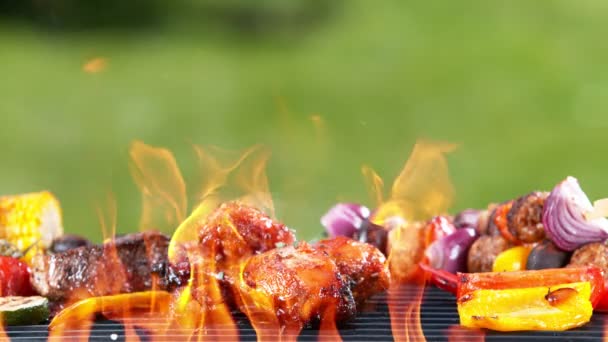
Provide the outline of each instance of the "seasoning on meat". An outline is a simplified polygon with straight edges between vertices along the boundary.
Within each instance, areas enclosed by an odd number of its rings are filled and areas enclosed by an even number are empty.
[[[532,243],[540,241],[545,238],[545,233],[542,221],[542,217],[544,202],[549,193],[545,192],[533,192],[517,199],[513,204],[507,216],[507,225],[511,234],[520,241],[527,243]]]
[[[237,291],[240,295],[237,300],[242,311],[250,316],[269,321],[277,319],[280,326],[288,332],[298,332],[305,324],[319,319],[326,314],[333,313],[336,321],[348,320],[354,316],[356,312],[354,299],[350,288],[332,259],[321,251],[314,248],[303,241],[296,247],[290,246],[277,249],[251,257],[244,266],[242,276],[242,282],[237,285]]]
[[[500,235],[492,236],[484,235],[477,239],[470,248],[467,261],[468,272],[491,272],[492,270],[494,261],[499,254],[512,246],[509,242]]]
[[[218,267],[229,266],[249,256],[270,250],[282,245],[291,245],[296,240],[293,232],[283,224],[273,220],[258,209],[236,202],[229,202],[223,204],[210,215],[199,231],[199,242],[203,256],[214,258],[218,263]]]
[[[604,281],[608,282],[608,247],[605,243],[590,243],[585,245],[574,251],[574,252],[567,267],[596,266],[603,270]]]
[[[158,289],[165,289],[169,286],[166,275],[168,267],[167,252],[169,237],[157,232],[146,232],[126,235],[105,243],[100,246],[85,246],[52,255],[37,255],[32,262],[32,283],[39,294],[54,300],[77,300],[89,297],[148,290],[154,286]]]
[[[334,238],[322,240],[316,243],[313,247],[326,254],[336,263],[343,278],[349,281],[353,295],[357,303],[361,303],[373,295],[387,289],[389,285],[389,273],[385,264],[386,258],[377,248],[367,243],[358,242],[346,237],[339,236]]]

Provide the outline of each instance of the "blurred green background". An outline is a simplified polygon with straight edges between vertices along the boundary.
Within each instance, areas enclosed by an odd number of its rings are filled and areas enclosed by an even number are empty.
[[[600,0],[538,2],[434,1],[419,2],[350,0],[280,1],[211,0],[189,1],[96,1],[56,0],[43,2],[7,0],[0,5],[0,193],[9,194],[49,189],[61,199],[66,229],[99,240],[101,235],[95,207],[111,189],[118,203],[118,232],[137,230],[141,199],[128,171],[128,144],[135,139],[173,150],[188,181],[197,177],[192,143],[240,149],[261,142],[273,149],[268,171],[278,216],[298,231],[299,238],[310,239],[320,232],[319,218],[337,199],[371,203],[360,170],[362,164],[373,166],[388,184],[396,177],[418,137],[461,143],[460,148],[448,158],[457,196],[453,211],[511,198],[534,189],[548,189],[567,175],[575,175],[592,199],[608,195],[605,149],[608,124],[608,49],[606,45],[608,3]],[[83,73],[82,65],[95,56],[106,58],[106,68],[100,73]]]

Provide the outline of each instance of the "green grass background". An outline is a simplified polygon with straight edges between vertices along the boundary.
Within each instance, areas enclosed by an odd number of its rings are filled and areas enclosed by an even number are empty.
[[[140,31],[110,30],[55,32],[8,20],[0,22],[0,193],[9,194],[48,189],[54,192],[62,203],[66,230],[98,240],[102,237],[94,207],[110,189],[117,199],[119,232],[135,231],[140,213],[140,196],[128,172],[128,144],[134,139],[173,150],[189,181],[197,177],[191,143],[239,148],[262,142],[274,151],[268,168],[278,216],[297,231],[300,238],[309,239],[321,232],[319,217],[337,200],[370,202],[360,171],[361,164],[372,165],[388,183],[397,175],[418,137],[461,143],[460,148],[448,158],[457,196],[453,211],[511,198],[535,189],[549,189],[566,175],[575,175],[592,199],[608,195],[606,146],[608,142],[608,47],[606,43],[608,4],[599,0],[538,2],[522,1],[498,3],[481,1],[377,2],[354,0],[344,3],[329,18],[308,31],[256,36],[194,29],[176,19],[173,23]],[[108,59],[108,68],[101,74],[85,74],[80,68],[87,59],[100,55]],[[319,137],[309,116],[320,115],[327,135]]]

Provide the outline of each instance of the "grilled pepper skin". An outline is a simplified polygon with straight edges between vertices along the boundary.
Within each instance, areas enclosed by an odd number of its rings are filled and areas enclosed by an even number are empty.
[[[543,286],[524,288],[502,289],[481,289],[472,291],[458,298],[458,309],[461,325],[471,328],[485,328],[500,331],[546,330],[558,331],[566,330],[581,326],[588,323],[594,310],[590,301],[591,293],[591,285],[589,281],[575,283],[563,284],[548,287]]]
[[[481,289],[505,289],[526,288],[532,286],[542,286],[546,287],[578,282],[590,281],[591,291],[590,300],[594,308],[605,295],[604,282],[601,269],[593,266],[578,268],[563,268],[506,272],[466,273],[458,273],[457,298],[460,298],[466,294]]]

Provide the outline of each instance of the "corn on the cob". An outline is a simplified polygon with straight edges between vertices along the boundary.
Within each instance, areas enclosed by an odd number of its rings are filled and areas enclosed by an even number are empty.
[[[14,244],[20,250],[25,253],[23,259],[27,262],[36,254],[41,252],[50,246],[54,238],[63,234],[62,218],[61,209],[58,200],[48,191],[1,197],[0,198],[0,239],[4,239],[10,243]]]

